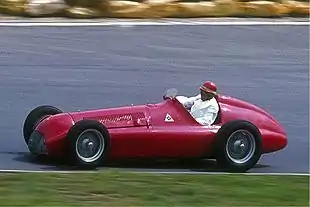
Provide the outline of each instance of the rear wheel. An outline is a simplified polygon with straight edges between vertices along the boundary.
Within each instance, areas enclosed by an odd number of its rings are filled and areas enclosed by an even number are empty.
[[[96,121],[92,120],[83,120],[76,123],[69,131],[67,136],[69,152],[69,156],[70,162],[80,169],[94,169],[98,167],[102,162],[106,155],[110,145],[110,136],[106,128],[100,123]]]
[[[29,139],[34,130],[38,124],[46,118],[50,116],[62,113],[63,112],[59,109],[55,107],[47,105],[43,105],[37,107],[30,112],[26,118],[23,127],[23,133],[24,139],[27,145],[28,145]]]
[[[226,169],[231,172],[245,172],[254,167],[260,158],[261,154],[262,146],[261,135],[259,131],[256,126],[249,122],[245,121],[233,121],[224,125],[217,134],[215,146],[215,151],[217,163],[222,167]]]

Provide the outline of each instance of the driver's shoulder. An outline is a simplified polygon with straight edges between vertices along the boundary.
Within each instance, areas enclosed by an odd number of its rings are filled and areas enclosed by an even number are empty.
[[[219,103],[217,99],[213,97],[210,101],[210,104],[218,110],[219,108]]]
[[[198,95],[191,97],[195,100],[200,100],[201,99],[201,95],[199,93]]]

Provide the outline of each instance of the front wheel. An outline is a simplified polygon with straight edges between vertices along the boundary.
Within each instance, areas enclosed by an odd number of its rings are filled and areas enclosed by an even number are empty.
[[[110,144],[110,136],[106,128],[100,123],[96,121],[92,120],[83,120],[78,122],[72,127],[68,133],[67,137],[69,150],[69,159],[74,165],[80,169],[94,169],[98,167],[101,163],[105,157],[109,148]]]
[[[25,142],[28,146],[29,139],[34,130],[38,124],[46,118],[50,116],[62,113],[63,112],[59,109],[55,107],[47,105],[43,105],[35,108],[29,113],[25,120],[23,127],[23,134]]]
[[[216,140],[215,146],[216,158],[218,164],[222,167],[226,169],[231,172],[245,172],[249,170],[254,167],[260,158],[262,153],[262,146],[261,135],[259,131],[256,126],[249,122],[240,120],[242,121],[233,121],[226,124],[220,129],[217,135]]]

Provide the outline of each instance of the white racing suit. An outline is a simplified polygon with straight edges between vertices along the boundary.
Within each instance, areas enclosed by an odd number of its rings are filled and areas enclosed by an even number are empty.
[[[184,107],[190,110],[190,114],[195,118],[197,122],[203,125],[211,125],[215,120],[217,116],[219,109],[219,107],[216,99],[212,98],[211,100],[203,101],[201,99],[200,93],[199,95],[193,97],[177,96],[176,99],[181,103],[185,106]]]

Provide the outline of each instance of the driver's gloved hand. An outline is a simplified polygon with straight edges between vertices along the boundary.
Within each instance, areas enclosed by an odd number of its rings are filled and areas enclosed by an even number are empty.
[[[191,104],[186,104],[185,107],[188,111],[189,110],[191,109]]]

